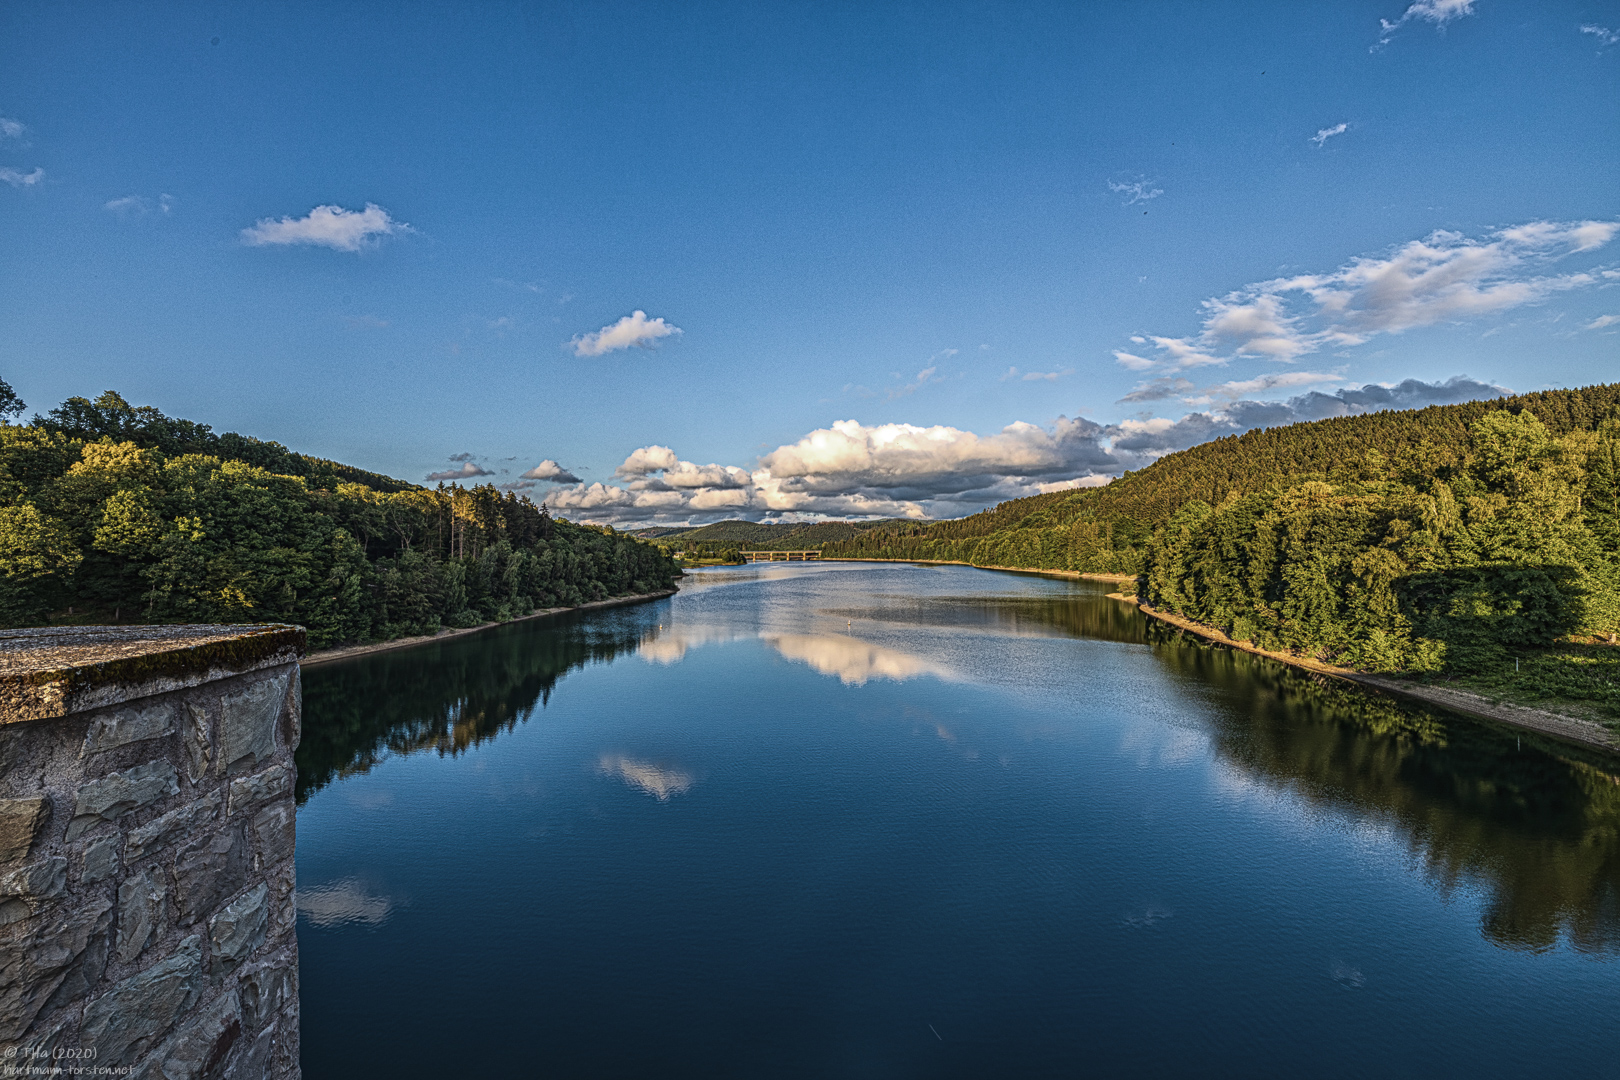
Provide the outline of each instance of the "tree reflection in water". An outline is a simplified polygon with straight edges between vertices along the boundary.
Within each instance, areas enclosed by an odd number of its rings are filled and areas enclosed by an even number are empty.
[[[1502,948],[1548,950],[1564,935],[1579,951],[1620,953],[1620,781],[1615,762],[1535,736],[1396,701],[1235,650],[1206,644],[1175,629],[1150,629],[1162,661],[1187,680],[1217,688],[1228,705],[1209,723],[1216,753],[1245,772],[1310,802],[1398,827],[1434,882],[1447,891],[1469,883],[1485,891],[1482,935]]]
[[[1147,645],[1179,680],[1216,690],[1220,707],[1199,711],[1195,718],[1210,732],[1214,753],[1250,778],[1319,806],[1398,828],[1439,888],[1479,887],[1486,897],[1482,934],[1504,948],[1544,950],[1566,937],[1577,950],[1620,953],[1620,777],[1616,762],[1545,740],[1382,697],[1194,638],[1145,619],[1133,608],[1105,598],[1104,589],[1082,587],[1037,596],[872,596],[869,604],[814,612],[819,618],[1003,634],[1094,638]],[[598,614],[517,624],[445,642],[313,668],[305,676],[305,726],[298,757],[300,802],[337,778],[367,770],[390,755],[426,750],[454,755],[512,728],[546,703],[555,684],[571,669],[648,647],[652,659],[676,664],[690,644],[772,636],[756,623],[735,628],[695,627],[691,642],[671,630],[668,601]]]
[[[570,670],[633,651],[646,639],[655,636],[658,621],[667,618],[668,601],[601,613],[522,622],[444,641],[317,666],[303,673],[304,725],[297,756],[299,804],[336,779],[367,771],[390,756],[428,750],[455,756],[527,720],[537,705],[544,707],[555,684]]]

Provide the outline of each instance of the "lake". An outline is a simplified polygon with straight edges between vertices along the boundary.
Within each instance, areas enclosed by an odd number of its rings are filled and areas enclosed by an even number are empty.
[[[810,562],[695,571],[671,600],[525,623],[306,670],[298,845],[304,1075],[311,1080],[403,1076],[944,1077],[1116,1075],[1620,1075],[1620,784],[1614,762],[1430,709],[1407,706],[1159,628],[1097,584],[955,567]]]

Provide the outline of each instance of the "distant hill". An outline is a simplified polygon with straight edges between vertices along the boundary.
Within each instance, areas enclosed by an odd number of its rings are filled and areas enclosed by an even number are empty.
[[[808,523],[765,524],[738,520],[729,520],[698,527],[656,527],[634,531],[637,537],[650,540],[704,543],[711,546],[735,546],[744,550],[819,550],[824,544],[851,539],[874,530],[892,529],[904,523],[901,519],[882,519],[871,521],[827,521]]]

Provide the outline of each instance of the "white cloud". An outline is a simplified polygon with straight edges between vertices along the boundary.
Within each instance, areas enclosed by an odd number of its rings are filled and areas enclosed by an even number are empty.
[[[1620,322],[1620,317],[1612,314],[1607,314],[1598,317],[1586,324],[1583,328],[1589,330],[1595,330],[1602,329]]]
[[[645,311],[638,310],[597,332],[577,336],[570,343],[576,356],[599,356],[608,352],[634,347],[649,348],[662,338],[683,333],[679,328],[667,323],[663,317],[648,320]]]
[[[22,187],[35,185],[44,179],[45,173],[43,169],[36,167],[31,172],[25,173],[9,167],[0,167],[0,182],[5,182],[14,187]]]
[[[494,475],[491,470],[487,470],[469,460],[465,460],[459,469],[449,469],[428,474],[425,480],[432,481],[452,481]],[[463,457],[459,455],[450,460],[457,460]]]
[[[1348,128],[1347,123],[1342,122],[1334,126],[1321,129],[1310,139],[1320,148],[1327,139],[1346,132]]]
[[[1595,24],[1584,24],[1579,27],[1580,33],[1593,35],[1597,37],[1601,48],[1612,46],[1620,42],[1620,33]]]
[[[1152,186],[1154,182],[1142,177],[1135,181],[1122,183],[1109,182],[1108,186],[1111,191],[1127,196],[1123,205],[1130,205],[1151,200],[1163,194],[1163,189]]]
[[[1557,292],[1594,285],[1610,271],[1546,272],[1556,261],[1605,246],[1620,232],[1620,221],[1553,222],[1539,221],[1501,230],[1479,240],[1444,230],[1405,244],[1383,257],[1357,257],[1333,273],[1300,275],[1253,284],[1203,302],[1204,318],[1200,333],[1185,337],[1150,337],[1161,355],[1151,358],[1116,350],[1114,358],[1130,370],[1183,369],[1249,356],[1287,363],[1322,349],[1358,345],[1380,334],[1397,334],[1409,329],[1488,316],[1543,300]]]
[[[1390,385],[1370,384],[1327,392],[1311,391],[1284,401],[1257,401],[1247,395],[1339,380],[1331,374],[1284,371],[1198,390],[1204,408],[1178,418],[1154,417],[1108,425],[1063,417],[1046,427],[1018,421],[988,436],[950,427],[891,424],[868,426],[853,420],[840,421],[766,454],[752,469],[685,462],[669,447],[651,445],[633,451],[615,473],[625,486],[597,483],[552,489],[546,502],[565,516],[618,525],[710,521],[728,518],[801,521],[828,518],[932,518],[961,516],[1009,499],[1042,493],[1101,486],[1128,469],[1139,468],[1168,453],[1211,439],[1261,426],[1498,397],[1509,390],[1461,376],[1433,384],[1413,379]],[[1163,393],[1142,393],[1141,401],[1181,396],[1193,388],[1190,379],[1161,379]]]
[[[26,130],[26,126],[13,118],[0,117],[0,138],[21,138]]]
[[[935,375],[938,370],[937,366],[929,366],[919,371],[913,380],[901,386],[889,389],[886,393],[886,399],[890,401],[907,397],[931,383],[943,381],[943,377]],[[948,352],[954,353],[955,349]]]
[[[151,211],[153,203],[143,196],[136,194],[110,200],[104,203],[104,209],[124,217],[141,217]],[[171,212],[175,201],[173,197],[167,194],[161,194],[157,201],[157,206],[165,216]]]
[[[348,252],[359,252],[374,238],[411,231],[410,225],[395,220],[381,207],[369,202],[363,211],[351,211],[335,205],[316,206],[303,218],[260,219],[254,226],[241,230],[242,243],[251,246],[284,245],[316,245]]]
[[[1474,13],[1475,0],[1415,0],[1406,10],[1399,19],[1392,22],[1386,19],[1380,19],[1380,37],[1370,51],[1376,51],[1388,43],[1396,30],[1413,19],[1422,19],[1435,25],[1437,29],[1443,29],[1448,22]]]
[[[521,474],[521,479],[550,482],[560,484],[576,484],[581,482],[580,478],[570,471],[560,466],[555,460],[545,459],[535,467]]]
[[[1140,371],[1154,368],[1156,361],[1121,350],[1114,350],[1113,354],[1117,362],[1128,369]],[[1140,341],[1139,337],[1131,340]]]

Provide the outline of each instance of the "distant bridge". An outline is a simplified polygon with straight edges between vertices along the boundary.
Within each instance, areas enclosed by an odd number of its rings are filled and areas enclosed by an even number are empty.
[[[802,561],[820,561],[820,550],[782,551],[756,550],[740,552],[747,562]]]

